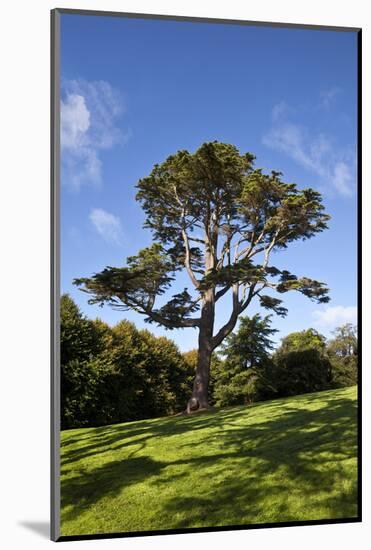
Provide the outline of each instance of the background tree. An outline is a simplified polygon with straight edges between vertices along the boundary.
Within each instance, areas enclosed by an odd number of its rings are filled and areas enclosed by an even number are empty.
[[[60,310],[61,370],[61,428],[82,426],[86,424],[88,418],[92,416],[92,408],[94,408],[94,399],[97,374],[88,367],[89,362],[98,351],[100,346],[99,338],[95,330],[94,322],[89,320],[84,317],[77,306],[67,293],[61,296]]]
[[[273,361],[267,366],[266,378],[270,380],[270,385],[262,389],[262,398],[271,398],[295,395],[323,390],[331,387],[332,373],[331,365],[326,352],[326,341],[325,337],[312,328],[298,332],[293,332],[282,339],[281,345],[272,356]]]
[[[137,200],[141,203],[146,215],[145,226],[152,231],[154,243],[127,259],[126,267],[108,267],[89,278],[75,279],[76,283],[92,296],[89,303],[108,304],[120,310],[132,309],[144,315],[146,320],[171,329],[190,327],[198,329],[198,357],[192,395],[187,407],[188,411],[207,407],[210,364],[212,353],[233,330],[240,315],[256,297],[261,306],[282,315],[286,313],[281,300],[266,293],[267,289],[282,293],[295,290],[318,302],[328,302],[328,290],[323,283],[305,277],[300,277],[269,264],[272,251],[285,249],[292,241],[309,239],[326,228],[329,216],[325,214],[320,194],[311,188],[300,190],[292,183],[284,183],[279,172],[267,174],[253,167],[254,157],[251,153],[241,154],[235,146],[215,141],[203,144],[193,155],[184,149],[169,157],[161,164],[156,164],[150,174],[138,182]],[[163,305],[158,305],[158,297],[169,291],[176,274],[182,270],[187,271],[192,288],[176,293]],[[231,296],[230,317],[221,328],[215,328],[215,313],[217,302],[229,292]]]
[[[357,327],[350,323],[347,323],[343,325],[336,328],[332,333],[335,337],[328,342],[328,352],[333,355],[340,357],[357,356],[358,351]]]
[[[249,404],[258,399],[261,388],[270,384],[266,379],[266,368],[271,359],[271,352],[275,345],[270,338],[278,331],[271,328],[271,314],[263,318],[258,314],[251,317],[241,317],[238,331],[229,335],[226,339],[221,352],[225,359],[212,373],[214,380],[214,397],[216,405],[221,406],[240,404]]]
[[[333,332],[334,338],[329,340],[327,346],[327,352],[332,366],[333,382],[333,387],[344,387],[357,384],[358,378],[358,350],[357,327],[350,323],[348,323],[336,328]]]
[[[98,319],[93,321],[85,318],[71,298],[66,295],[61,298],[61,429],[88,426],[96,426],[173,414],[182,410],[189,391],[189,382],[193,377],[194,371],[171,340],[163,337],[156,337],[147,330],[138,330],[133,323],[124,320],[112,327]]]
[[[273,361],[267,374],[271,384],[270,389],[274,388],[274,392],[269,391],[265,392],[265,397],[273,398],[278,397],[282,397],[324,390],[331,388],[332,372],[331,363],[326,355],[315,348],[308,348],[306,349],[277,354],[273,357]]]
[[[260,314],[256,314],[250,318],[247,316],[241,318],[237,332],[229,335],[222,346],[221,353],[229,363],[237,363],[246,369],[259,366],[268,360],[274,347],[274,342],[270,339],[279,330],[271,328],[271,322],[272,314],[262,318]]]
[[[184,406],[184,401],[187,397],[190,372],[189,366],[185,361],[174,342],[164,337],[156,337],[147,330],[141,330],[140,334],[142,341],[141,350],[144,355],[143,368],[146,374],[146,379],[142,386],[143,400],[148,409],[144,417],[169,415],[181,411]]]
[[[313,328],[309,328],[309,329],[298,332],[291,333],[285,337],[281,341],[281,345],[276,352],[279,354],[283,354],[291,352],[299,351],[303,351],[309,349],[315,349],[322,353],[325,351],[326,345],[326,338]]]
[[[83,316],[78,307],[68,294],[62,294],[60,304],[60,329],[61,351],[61,365],[67,365],[71,360],[86,361],[96,352],[99,347],[99,343],[94,326],[94,322]]]

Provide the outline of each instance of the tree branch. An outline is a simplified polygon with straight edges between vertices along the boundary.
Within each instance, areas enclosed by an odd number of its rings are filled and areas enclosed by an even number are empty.
[[[225,337],[232,331],[236,324],[238,317],[239,313],[239,298],[238,300],[239,287],[238,283],[233,285],[233,307],[230,318],[227,322],[217,333],[212,339],[212,348],[214,349],[221,344]]]
[[[168,328],[177,328],[198,327],[200,323],[201,319],[199,318],[180,318],[177,320],[172,319],[168,319],[162,315],[157,311],[153,311],[152,308],[156,300],[154,299],[145,306],[141,303],[132,299],[130,304],[128,304],[130,308],[134,310],[143,315],[146,315],[150,320],[158,323],[163,325]],[[192,303],[197,303],[200,299],[199,298]],[[122,301],[124,300],[119,295],[118,297]]]
[[[229,291],[231,287],[231,285],[227,285],[222,289],[217,292],[216,291],[215,297],[215,301],[219,300],[219,299]]]
[[[226,254],[229,254],[230,250],[231,237],[228,237],[225,242],[221,251],[220,259],[218,260],[217,265],[217,269],[223,267],[224,261]]]
[[[178,203],[182,209],[181,215],[182,223],[182,229],[181,231],[186,253],[185,252],[185,257],[184,264],[188,274],[194,286],[197,288],[199,287],[199,282],[195,276],[191,266],[191,256],[190,252],[189,239],[186,230],[185,207],[179,197],[177,191],[175,184],[173,187],[175,197]]]
[[[276,243],[276,239],[277,239],[279,233],[279,229],[278,228],[274,235],[271,242],[265,250],[265,258],[263,264],[263,266],[264,270],[267,266],[269,261],[269,257],[271,252],[273,248]]]
[[[205,244],[205,240],[204,239],[188,236],[188,240],[193,242],[197,242],[203,244]]]
[[[199,282],[195,276],[195,275],[192,269],[190,260],[191,258],[189,242],[187,233],[186,233],[185,229],[182,229],[182,235],[185,247],[185,252],[186,250],[184,263],[188,274],[194,286],[197,288],[199,287]]]
[[[239,313],[242,313],[247,307],[250,303],[253,297],[259,293],[261,291],[263,287],[259,288],[258,290],[254,292],[255,288],[257,283],[255,283],[249,287],[249,293],[245,301],[242,301],[240,304]]]
[[[238,253],[238,248],[241,243],[249,240],[244,234],[238,242],[236,246],[235,257],[235,262],[243,256],[246,258],[250,258],[265,249],[263,247],[257,248],[255,247],[260,243],[263,238],[265,234],[265,226],[255,241],[255,229],[252,233],[250,244],[248,247],[246,247],[239,252]]]
[[[152,320],[161,324],[170,329],[177,328],[198,327],[200,324],[201,318],[179,319],[178,321],[170,320],[166,319],[161,315],[156,312],[143,312]]]

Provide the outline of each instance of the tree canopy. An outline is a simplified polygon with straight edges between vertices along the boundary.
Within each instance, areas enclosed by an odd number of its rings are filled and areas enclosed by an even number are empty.
[[[349,322],[336,328],[333,332],[333,338],[328,341],[327,350],[332,366],[333,381],[335,387],[341,387],[356,384],[358,380],[358,346],[357,327]]]
[[[357,327],[351,323],[347,323],[336,328],[333,332],[334,337],[329,341],[328,345],[329,353],[335,355],[339,357],[356,356],[358,355],[358,350]]]
[[[306,277],[301,277],[268,265],[272,249],[285,249],[291,241],[309,238],[326,228],[329,217],[324,211],[320,194],[312,189],[298,190],[294,183],[284,183],[279,172],[264,175],[262,170],[253,168],[254,156],[248,153],[241,155],[235,146],[216,142],[203,144],[193,155],[187,151],[180,151],[159,165],[155,165],[150,175],[139,181],[137,197],[146,214],[145,227],[152,230],[154,243],[128,259],[125,267],[109,267],[89,278],[76,279],[76,283],[93,296],[91,303],[105,303],[122,310],[133,309],[145,315],[147,320],[172,328],[199,326],[200,318],[192,315],[200,309],[200,298],[192,298],[188,288],[174,295],[164,306],[156,308],[156,298],[168,291],[177,271],[184,269],[188,272],[191,283],[201,296],[208,288],[216,288],[216,301],[233,287],[235,296],[234,315],[243,312],[254,295],[258,297],[262,306],[284,316],[286,310],[280,306],[281,300],[263,294],[264,289],[273,288],[279,293],[296,290],[318,302],[328,302],[328,289],[321,283]],[[215,337],[215,344],[222,342],[222,333]],[[263,258],[261,262],[253,264],[253,257]],[[205,254],[209,256],[208,266],[205,261]]]
[[[250,153],[242,153],[233,145],[215,141],[202,144],[193,154],[183,149],[159,164],[155,164],[150,174],[138,181],[136,197],[145,212],[145,227],[152,231],[153,243],[127,259],[126,265],[122,267],[109,266],[92,276],[76,279],[75,283],[91,296],[90,303],[105,304],[124,311],[130,309],[144,315],[146,321],[159,324],[169,329],[194,327],[199,329],[199,355],[194,390],[195,400],[206,405],[209,367],[212,353],[232,331],[240,314],[244,312],[255,297],[262,307],[283,316],[287,313],[281,299],[272,295],[272,290],[281,295],[293,289],[320,304],[329,301],[328,289],[324,283],[280,269],[271,264],[272,252],[286,249],[292,242],[311,238],[326,228],[329,217],[325,212],[320,193],[311,188],[299,190],[295,183],[283,182],[281,172],[273,171],[267,174],[254,166],[254,156]],[[231,305],[229,318],[218,330],[214,330],[216,303],[230,291]],[[171,288],[178,272],[187,271],[190,284],[179,292],[171,293]],[[166,293],[167,301],[157,300]]]
[[[308,349],[315,349],[322,353],[324,352],[326,345],[326,338],[321,334],[313,328],[310,328],[305,330],[291,333],[282,339],[280,348],[277,350],[280,354],[298,351],[302,351]]]

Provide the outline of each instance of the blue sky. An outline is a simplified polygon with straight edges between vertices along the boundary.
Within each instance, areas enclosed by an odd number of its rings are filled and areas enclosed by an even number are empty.
[[[145,324],[140,314],[119,312],[86,304],[87,296],[72,285],[73,278],[92,275],[108,265],[123,266],[126,258],[151,243],[150,231],[142,229],[144,216],[135,198],[135,183],[150,172],[151,167],[179,149],[194,150],[205,141],[217,140],[235,144],[241,151],[256,154],[256,167],[280,170],[285,180],[297,183],[298,187],[314,187],[323,193],[326,210],[331,216],[330,229],[308,241],[296,243],[273,259],[276,266],[326,282],[331,290],[331,303],[322,305],[315,304],[300,294],[292,292],[282,296],[290,314],[284,319],[274,317],[273,326],[278,329],[277,340],[292,331],[314,327],[328,337],[336,325],[356,320],[356,166],[357,33],[156,20],[146,20],[64,14],[61,21],[61,291],[69,293],[87,316],[101,318],[112,324],[126,317],[138,325],[173,338],[183,351],[197,346],[197,332],[193,329],[169,332],[162,328]],[[229,299],[224,296],[217,314],[217,326],[229,316]],[[258,311],[257,304],[245,312],[250,315]]]

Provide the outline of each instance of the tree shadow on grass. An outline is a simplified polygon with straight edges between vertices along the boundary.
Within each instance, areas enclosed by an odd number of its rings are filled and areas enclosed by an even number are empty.
[[[201,498],[191,497],[189,504],[189,513],[179,522],[178,526],[205,525],[203,517],[214,518],[213,526],[226,524],[225,518],[234,517],[231,524],[236,524],[236,510],[241,510],[241,514],[250,518],[253,523],[255,518],[263,517],[265,522],[269,521],[269,516],[274,517],[274,521],[293,521],[309,519],[323,519],[357,517],[357,476],[350,480],[346,489],[340,488],[344,475],[344,463],[357,455],[357,435],[355,426],[356,404],[348,399],[331,399],[324,409],[309,411],[286,410],[283,416],[255,425],[239,426],[232,422],[224,422],[221,431],[204,438],[201,444],[211,449],[217,444],[223,448],[225,454],[201,458],[204,465],[209,461],[215,474],[215,459],[234,458],[239,468],[234,468],[234,475],[228,475],[227,469],[225,481],[219,486],[215,486],[210,478],[210,487]],[[296,491],[298,503],[305,510],[309,502],[318,502],[322,515],[326,509],[329,516],[315,517],[315,506],[311,512],[313,517],[301,517],[300,508],[293,512],[288,504],[288,486]],[[183,496],[173,498],[165,504],[170,516],[186,504]],[[274,511],[264,510],[268,500],[274,503]],[[282,476],[272,477],[272,472],[282,470]],[[269,476],[269,485],[263,482]],[[194,452],[198,455],[196,442]],[[286,491],[287,498],[282,498]]]
[[[136,446],[140,444],[143,449],[145,443],[154,438],[160,437],[163,438],[170,437],[191,431],[210,428],[219,426],[219,422],[231,417],[237,416],[239,412],[232,411],[225,412],[217,419],[214,418],[215,413],[205,413],[190,417],[184,416],[160,418],[148,421],[149,425],[144,427],[143,426],[144,421],[130,423],[102,428],[90,428],[88,435],[85,435],[83,439],[79,441],[78,436],[62,441],[61,448],[62,452],[61,465],[67,467],[73,463],[77,462],[90,456],[95,456],[100,453],[110,452],[113,449],[118,450],[125,447]],[[79,444],[79,447],[74,447],[75,444]]]
[[[246,412],[246,406],[230,407],[211,412],[205,411],[192,416],[174,416],[115,425],[86,429],[83,436],[76,435],[67,438],[61,442],[62,458],[62,466],[68,466],[85,458],[109,451],[131,446],[142,445],[153,438],[159,437],[163,438],[170,437],[191,431],[213,428],[219,428],[221,424],[240,417],[242,411]],[[249,407],[253,411],[255,406],[264,404],[266,410],[271,409],[282,415],[282,405],[277,400],[261,402]],[[294,407],[292,411],[298,411]],[[68,435],[68,430],[64,434]]]
[[[102,498],[112,495],[117,495],[117,493],[132,485],[141,482],[149,477],[159,475],[164,465],[147,457],[136,457],[129,459],[113,461],[92,470],[80,470],[76,471],[76,476],[68,480],[65,485],[62,482],[62,507],[72,507],[68,512],[63,515],[63,519],[67,521],[76,517],[76,509],[81,513],[88,509]]]
[[[264,404],[266,416],[263,420],[252,417],[250,423],[240,423],[241,409],[228,409],[200,416],[162,419],[158,422],[150,421],[147,427],[141,422],[92,431],[91,438],[83,448],[67,450],[64,459],[66,464],[72,467],[74,462],[97,454],[128,447],[130,457],[112,461],[92,469],[82,467],[73,471],[74,476],[62,483],[62,503],[66,511],[63,517],[67,521],[88,510],[103,498],[116,496],[130,486],[146,481],[160,490],[163,484],[175,485],[180,481],[186,481],[191,472],[197,471],[201,479],[208,479],[207,488],[200,497],[196,488],[189,487],[189,492],[164,498],[162,511],[169,519],[169,528],[182,528],[197,526],[235,525],[239,509],[242,517],[256,518],[279,517],[279,521],[296,521],[300,511],[293,513],[283,495],[289,486],[294,486],[305,509],[305,502],[321,493],[321,508],[329,510],[329,517],[356,517],[357,489],[356,480],[351,480],[347,492],[330,493],[343,474],[343,462],[356,456],[357,445],[355,424],[357,403],[344,397],[335,398],[325,392],[320,398],[321,408],[310,410],[272,402]],[[142,451],[150,439],[158,437],[160,442],[169,437],[204,429],[199,438],[183,444],[177,439],[178,460],[154,460],[148,456],[133,456],[138,445]],[[263,481],[279,469],[283,476],[273,477],[268,484]],[[264,510],[268,499],[274,503],[274,510]],[[313,404],[314,400],[309,395],[300,405]]]

